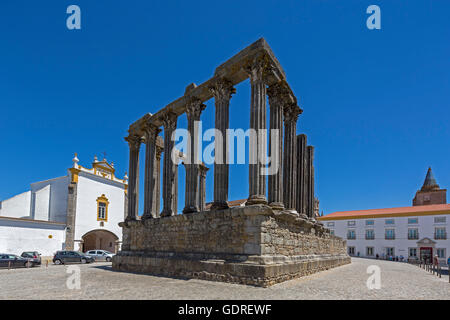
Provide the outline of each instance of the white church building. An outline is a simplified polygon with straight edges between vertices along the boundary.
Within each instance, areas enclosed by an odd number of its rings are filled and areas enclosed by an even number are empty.
[[[58,250],[70,250],[85,251],[95,249],[99,249],[115,252],[119,251],[122,238],[122,233],[118,223],[124,220],[126,213],[127,189],[127,175],[122,179],[116,178],[114,164],[105,159],[99,162],[96,156],[91,168],[85,168],[78,164],[79,160],[75,154],[72,167],[68,169],[68,175],[31,184],[30,190],[0,202],[0,253],[20,254],[24,251],[36,251],[47,257],[51,256]]]

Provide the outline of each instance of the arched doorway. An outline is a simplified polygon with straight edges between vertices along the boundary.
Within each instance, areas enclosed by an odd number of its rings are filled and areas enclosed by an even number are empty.
[[[115,234],[109,231],[103,230],[94,230],[87,233],[82,237],[83,243],[83,252],[91,250],[105,250],[114,253],[118,252],[119,238]]]

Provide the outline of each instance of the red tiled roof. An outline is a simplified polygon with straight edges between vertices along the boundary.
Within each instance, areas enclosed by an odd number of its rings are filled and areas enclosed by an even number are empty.
[[[407,207],[388,208],[378,209],[360,210],[350,211],[341,211],[332,213],[317,219],[321,220],[329,220],[349,218],[359,218],[374,217],[381,216],[379,217],[390,216],[408,216],[419,215],[446,214],[450,214],[450,204],[438,204],[434,205],[413,206]]]

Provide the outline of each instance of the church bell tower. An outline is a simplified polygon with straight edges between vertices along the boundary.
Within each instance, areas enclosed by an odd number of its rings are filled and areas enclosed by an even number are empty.
[[[441,189],[437,183],[432,171],[431,167],[429,167],[424,183],[421,189],[417,191],[415,196],[413,200],[413,206],[427,205],[438,204],[447,204],[446,195],[446,189]]]

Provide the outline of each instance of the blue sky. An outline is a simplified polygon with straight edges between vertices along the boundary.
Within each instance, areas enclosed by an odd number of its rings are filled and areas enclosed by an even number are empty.
[[[148,112],[155,112],[184,93],[185,87],[192,82],[199,84],[211,77],[216,66],[261,37],[267,40],[286,72],[288,80],[304,111],[299,120],[297,133],[307,133],[310,143],[316,147],[316,191],[325,214],[333,211],[404,206],[410,205],[415,192],[423,182],[428,166],[432,166],[438,183],[443,187],[450,186],[450,128],[450,26],[448,22],[449,1],[270,1],[130,1],[45,0],[39,1],[0,1],[0,105],[1,169],[0,200],[28,190],[30,183],[66,174],[74,152],[78,152],[82,166],[89,166],[94,156],[106,151],[108,160],[114,160],[119,177],[128,169],[128,147],[123,139],[129,124]],[[248,81],[238,86],[231,103],[231,127],[248,129],[250,94]],[[230,199],[246,198],[248,194],[248,169],[243,164],[231,167]],[[82,30],[71,31],[66,28],[66,8],[73,3],[81,7]],[[381,7],[381,30],[368,30],[366,8],[373,3]],[[202,117],[204,129],[213,126],[214,112],[213,101],[209,101]],[[181,171],[179,210],[184,205],[184,173]],[[212,169],[207,180],[207,201],[212,200]],[[179,117],[179,126],[186,126],[186,117]]]

